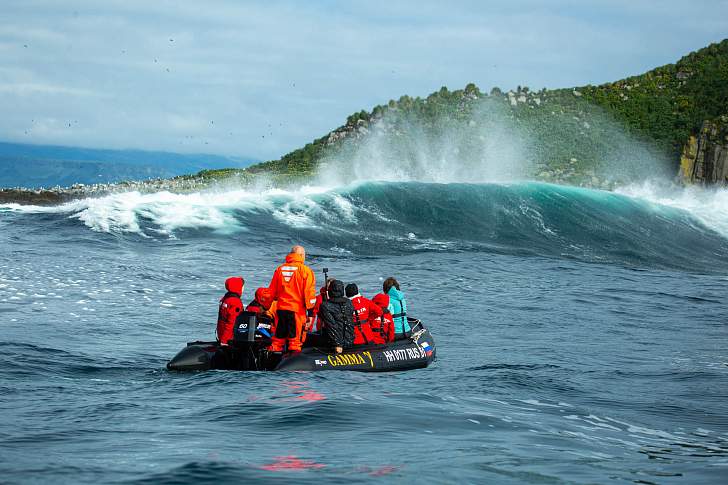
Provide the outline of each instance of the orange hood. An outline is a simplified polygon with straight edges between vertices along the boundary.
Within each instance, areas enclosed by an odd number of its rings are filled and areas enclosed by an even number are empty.
[[[289,253],[286,257],[285,262],[288,263],[298,263],[303,264],[304,262],[304,257],[301,255],[294,253]]]

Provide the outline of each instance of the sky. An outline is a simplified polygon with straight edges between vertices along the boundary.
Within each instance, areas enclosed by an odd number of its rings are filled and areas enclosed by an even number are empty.
[[[459,90],[472,81],[486,92],[496,85],[505,90],[521,85],[532,89],[567,87],[608,82],[647,71],[728,36],[728,0],[702,0],[486,1],[229,1],[67,0],[61,1],[3,0],[0,16],[0,141],[105,148],[128,148],[274,159],[343,125],[347,115],[405,95],[425,97],[442,86]]]

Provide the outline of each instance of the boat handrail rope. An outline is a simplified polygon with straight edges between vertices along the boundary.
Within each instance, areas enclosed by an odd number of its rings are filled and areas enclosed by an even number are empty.
[[[408,317],[407,319],[410,327],[410,331],[414,330],[415,328],[419,326],[423,328],[424,328],[421,321],[420,320],[413,317]]]
[[[412,334],[410,338],[413,342],[417,342],[420,336],[425,333],[426,330],[423,328],[418,331]]]

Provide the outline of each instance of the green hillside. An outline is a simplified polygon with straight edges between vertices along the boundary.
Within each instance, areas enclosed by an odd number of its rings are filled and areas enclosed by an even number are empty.
[[[620,120],[633,132],[648,138],[677,158],[689,136],[697,133],[704,121],[714,119],[728,112],[728,39],[684,56],[677,63],[665,65],[641,75],[596,87],[590,86],[582,88],[585,98],[603,107]]]

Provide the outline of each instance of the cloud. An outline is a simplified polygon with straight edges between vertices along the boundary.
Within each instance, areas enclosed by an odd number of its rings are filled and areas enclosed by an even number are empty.
[[[3,93],[18,96],[27,96],[39,94],[45,94],[71,96],[83,97],[96,96],[102,96],[98,93],[82,89],[76,89],[71,87],[38,83],[0,83],[0,93]]]
[[[339,126],[350,113],[405,95],[424,96],[444,85],[457,89],[472,81],[486,90],[493,86],[559,87],[602,82],[638,73],[670,61],[720,38],[728,29],[727,2],[714,3],[598,1],[587,4],[575,1],[463,2],[448,4],[427,1],[311,2],[274,1],[262,3],[227,1],[210,2],[74,1],[60,3],[36,0],[5,2],[0,36],[0,103],[6,108],[0,123],[0,138],[26,142],[174,150],[275,158]],[[38,119],[56,119],[61,129],[38,129]]]

